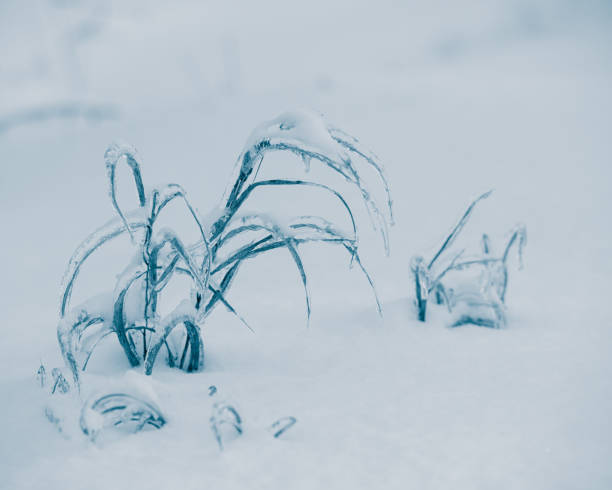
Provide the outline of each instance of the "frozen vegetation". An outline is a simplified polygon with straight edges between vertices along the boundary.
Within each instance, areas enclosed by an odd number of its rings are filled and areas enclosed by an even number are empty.
[[[3,271],[0,358],[0,489],[286,489],[441,489],[612,489],[612,405],[611,320],[607,299],[612,274],[610,172],[612,108],[612,11],[608,1],[511,0],[448,2],[286,2],[230,3],[40,0],[27,7],[16,0],[0,2],[0,185]]]
[[[297,155],[305,164],[307,173],[313,160],[328,167],[358,189],[372,218],[380,230],[388,252],[388,220],[392,216],[390,191],[380,163],[354,137],[327,125],[321,117],[313,113],[302,111],[284,114],[254,130],[238,160],[239,165],[228,195],[212,218],[211,225],[204,224],[180,185],[170,184],[145,192],[141,169],[135,149],[125,144],[113,144],[104,153],[110,187],[110,199],[118,216],[88,236],[71,257],[62,284],[58,338],[64,360],[71,372],[74,385],[81,392],[81,375],[98,345],[108,336],[115,337],[131,367],[144,366],[144,372],[150,376],[159,353],[163,351],[168,366],[194,372],[204,368],[205,346],[201,330],[207,318],[219,303],[249,327],[226,297],[242,263],[269,251],[286,249],[297,267],[305,293],[307,318],[311,315],[310,298],[306,273],[299,249],[302,244],[315,243],[340,246],[348,252],[351,264],[356,262],[373,289],[379,314],[381,310],[371,277],[363,266],[358,251],[358,234],[353,212],[342,194],[328,185],[315,181],[277,178],[257,180],[266,153],[278,151]],[[346,213],[350,231],[345,233],[324,217],[305,215],[283,222],[265,213],[249,213],[242,210],[252,193],[276,186],[292,188],[305,187],[326,191],[336,198]],[[133,430],[138,431],[149,425],[160,428],[166,423],[161,414],[148,403],[129,395],[112,393],[95,397],[86,404],[81,415],[81,430],[93,439],[102,428],[135,422]],[[72,308],[70,298],[79,272],[89,257],[107,243],[127,233],[136,249],[130,253],[127,267],[119,274],[114,289],[105,294],[97,295]],[[172,228],[157,226],[161,213],[175,198],[181,201],[197,229],[198,241],[187,245]],[[117,198],[117,165],[124,160],[132,173],[139,207],[128,212],[122,211]],[[175,274],[187,276],[190,286],[185,297],[171,310],[162,315],[158,309],[164,290]],[[356,157],[374,169],[382,184],[387,209],[382,211],[357,169]],[[227,421],[226,413],[235,418],[231,423],[240,434],[240,417],[232,407],[216,406],[211,422],[216,438],[221,446],[220,424]],[[68,383],[58,369],[54,367],[64,386]],[[109,413],[110,423],[103,420]]]
[[[431,259],[427,260],[421,256],[413,256],[411,268],[414,278],[414,294],[418,320],[425,322],[428,303],[430,296],[437,305],[445,305],[448,311],[453,316],[450,326],[474,325],[492,328],[500,328],[506,324],[505,300],[508,283],[508,266],[509,254],[513,246],[518,250],[519,264],[522,268],[522,254],[527,238],[525,225],[518,225],[512,229],[503,251],[498,256],[493,252],[489,237],[486,233],[482,235],[480,255],[465,256],[465,249],[453,252],[451,247],[467,223],[478,202],[490,196],[490,191],[481,195],[471,204]],[[452,275],[459,276],[459,283],[454,287],[449,286],[447,281],[452,282]],[[436,262],[440,259],[443,265],[438,267]],[[444,263],[444,256],[450,257]],[[474,276],[474,269],[479,272]]]

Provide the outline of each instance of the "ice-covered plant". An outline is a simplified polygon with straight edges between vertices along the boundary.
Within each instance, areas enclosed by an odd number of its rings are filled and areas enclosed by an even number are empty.
[[[223,402],[218,402],[213,405],[212,413],[209,420],[211,429],[220,449],[223,450],[224,428],[229,428],[236,435],[242,435],[243,431],[242,426],[242,420],[237,410],[233,406]]]
[[[68,382],[59,368],[53,368],[52,370],[53,386],[50,394],[55,394],[56,392],[64,394],[68,393],[70,390],[70,386]]]
[[[516,246],[520,267],[522,267],[522,254],[526,241],[526,229],[524,225],[517,225],[510,232],[508,241],[500,256],[492,252],[489,235],[484,234],[482,238],[482,253],[469,257],[464,256],[465,250],[452,251],[451,247],[465,226],[477,204],[488,197],[492,191],[488,191],[472,201],[468,208],[443,242],[441,246],[429,261],[420,256],[413,257],[411,265],[414,280],[417,314],[419,321],[425,321],[429,299],[432,295],[436,304],[445,304],[449,311],[453,312],[455,319],[451,326],[471,324],[499,329],[505,322],[505,301],[508,279],[508,260],[511,249]],[[447,286],[447,278],[461,273],[465,278],[458,288]],[[476,277],[472,274],[474,270],[481,271]]]
[[[272,434],[274,438],[278,438],[289,429],[297,423],[297,419],[292,416],[286,416],[288,417],[283,417],[275,421],[269,428],[269,429]]]
[[[84,370],[97,345],[107,336],[115,336],[131,366],[144,365],[145,373],[150,374],[160,352],[164,352],[168,365],[194,372],[203,366],[204,354],[201,327],[212,310],[220,304],[239,316],[226,297],[241,265],[247,260],[276,249],[285,249],[291,256],[298,270],[305,293],[308,319],[311,313],[307,278],[299,250],[301,244],[315,242],[342,246],[364,274],[376,296],[371,278],[362,264],[358,252],[358,234],[353,211],[343,194],[330,185],[314,180],[276,178],[258,181],[257,176],[265,156],[273,151],[299,156],[307,167],[315,161],[334,171],[359,191],[375,227],[379,229],[388,252],[388,223],[392,222],[391,201],[387,182],[378,159],[363,148],[355,138],[325,123],[321,117],[308,112],[294,112],[284,114],[254,130],[240,155],[235,176],[213,220],[203,222],[181,185],[171,184],[145,191],[139,159],[135,149],[127,145],[112,144],[105,153],[111,201],[118,216],[92,234],[77,248],[69,262],[62,286],[58,337],[63,357],[73,373],[75,384],[79,386],[79,371]],[[318,189],[332,196],[345,212],[350,226],[350,233],[322,217],[300,216],[287,223],[280,223],[266,215],[244,211],[250,197],[271,187]],[[103,295],[91,298],[80,306],[71,307],[70,298],[80,269],[92,254],[110,241],[126,233],[132,238],[133,250],[113,289]],[[172,201],[180,201],[197,228],[200,238],[196,243],[187,244],[172,228],[160,228],[158,220]],[[126,211],[119,205],[116,192],[116,168],[123,161],[131,170],[138,201],[138,209]],[[162,317],[158,308],[160,298],[169,282],[178,275],[188,278],[192,292],[170,313]],[[384,205],[378,204],[371,189],[358,170],[357,162],[371,167],[380,179],[386,198]]]
[[[148,425],[158,429],[164,426],[166,422],[160,410],[152,403],[143,399],[128,394],[118,393],[112,393],[99,396],[95,395],[89,398],[82,407],[80,419],[80,425],[82,432],[94,442],[102,430],[110,428],[118,428],[127,432],[138,432]]]

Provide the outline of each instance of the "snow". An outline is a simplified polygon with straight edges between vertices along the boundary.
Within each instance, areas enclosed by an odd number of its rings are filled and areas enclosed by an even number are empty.
[[[271,145],[289,140],[294,145],[312,153],[317,153],[330,156],[334,161],[342,162],[348,159],[348,155],[331,136],[321,114],[317,114],[308,110],[298,110],[286,112],[271,120],[263,123],[253,130],[245,145],[245,152],[256,146],[263,141],[269,141]]]
[[[2,338],[0,345],[0,489],[306,488],[607,489],[612,487],[612,379],[609,283],[612,276],[610,170],[612,12],[607,2],[536,1],[394,2],[334,2],[210,4],[118,1],[38,2],[32,11],[11,0],[0,5],[0,221],[3,225]],[[117,217],[85,243],[82,239],[114,215],[105,177],[104,150],[118,138],[139,148],[144,183],[181,182],[195,208],[215,218],[234,163],[254,127],[295,107],[307,107],[356,137],[383,162],[394,200],[395,226],[389,229],[391,257],[384,257],[377,234],[369,229],[360,191],[313,162],[307,180],[322,180],[350,196],[360,234],[360,255],[376,283],[385,315],[380,319],[367,284],[342,250],[318,244],[300,246],[312,301],[312,318],[307,329],[302,287],[289,253],[271,253],[245,263],[228,299],[255,332],[220,307],[203,324],[204,370],[190,375],[157,363],[151,377],[131,368],[112,335],[101,341],[81,379],[81,392],[49,395],[52,369],[64,366],[56,335],[60,281],[73,249],[82,243],[70,274],[89,246],[123,226]],[[510,253],[506,327],[496,330],[474,327],[446,328],[448,314],[432,305],[426,325],[416,320],[409,260],[417,253],[430,258],[474,195],[492,187],[496,193],[478,206],[453,248],[479,251],[482,233],[488,233],[497,254],[510,225],[522,220],[529,233],[521,272]],[[167,425],[133,434],[118,431],[93,443],[79,429],[81,404],[96,393],[127,393],[159,406]],[[70,304],[78,305],[112,288],[134,250],[126,234],[92,254],[76,280]],[[347,223],[345,210],[320,192],[279,190],[254,196],[251,211],[273,216],[322,215],[334,223]],[[300,157],[267,154],[258,178],[305,178]],[[209,423],[216,406],[232,405],[242,418],[242,436],[225,429],[221,451]],[[193,226],[190,214],[167,208],[174,229]],[[113,118],[46,107],[106,107]],[[298,421],[275,439],[270,426],[288,416]],[[323,145],[322,127],[306,125],[309,132],[298,137]],[[117,165],[117,177],[133,195],[129,166]],[[48,379],[43,389],[35,377],[42,360]],[[377,185],[375,169],[367,167],[367,181]],[[135,227],[145,216],[125,214]],[[308,116],[292,112],[297,128]]]

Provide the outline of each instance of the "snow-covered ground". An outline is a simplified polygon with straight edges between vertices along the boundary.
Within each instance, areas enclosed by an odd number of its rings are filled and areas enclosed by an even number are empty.
[[[211,2],[39,1],[28,4],[7,0],[0,3],[0,210],[2,258],[0,368],[0,488],[127,488],[327,488],[612,489],[612,318],[607,301],[612,271],[611,245],[612,9],[607,1],[349,2]],[[317,245],[303,248],[312,294],[313,316],[307,329],[301,285],[288,253],[273,253],[246,265],[230,294],[233,303],[254,328],[254,334],[220,308],[204,325],[205,371],[190,375],[158,366],[150,378],[129,368],[111,340],[92,359],[84,385],[147,393],[156,400],[169,422],[165,427],[91,444],[79,431],[76,398],[46,395],[36,384],[35,373],[42,360],[49,369],[62,364],[56,337],[59,285],[68,258],[85,235],[113,216],[102,157],[107,144],[118,138],[136,145],[142,157],[145,183],[181,182],[203,215],[219,202],[242,146],[254,126],[296,106],[314,109],[359,138],[384,161],[395,203],[390,256],[385,258],[380,237],[369,228],[359,194],[352,194],[361,227],[361,253],[381,296],[385,318],[379,319],[367,283],[356,270],[349,270],[346,254]],[[529,236],[523,271],[511,268],[508,295],[509,320],[506,329],[445,328],[445,315],[435,311],[427,325],[415,321],[410,257],[436,248],[472,198],[492,187],[495,194],[480,204],[461,239],[461,246],[475,247],[484,230],[498,243],[517,220],[526,223]],[[125,262],[127,239],[93,260],[75,290],[75,303],[110,288]],[[212,404],[219,399],[232,403],[244,419],[244,434],[219,449],[209,426]],[[311,194],[272,193],[253,204],[264,212],[311,213],[327,205]],[[279,158],[266,162],[265,178],[302,175],[304,165]],[[270,435],[268,425],[283,416],[294,416],[298,423],[277,440]],[[48,404],[66,417],[64,438],[43,414]]]

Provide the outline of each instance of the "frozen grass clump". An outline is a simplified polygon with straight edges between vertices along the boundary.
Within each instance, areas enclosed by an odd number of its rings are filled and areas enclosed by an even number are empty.
[[[421,256],[413,257],[411,265],[414,280],[417,315],[420,321],[426,321],[428,305],[432,297],[435,304],[446,306],[452,317],[451,328],[469,324],[492,328],[499,328],[506,324],[505,303],[508,280],[508,259],[513,246],[517,251],[519,268],[522,268],[522,256],[527,237],[525,225],[517,225],[510,231],[508,240],[501,253],[495,255],[488,235],[483,233],[480,253],[469,257],[464,256],[465,250],[453,250],[452,246],[467,223],[477,204],[482,200],[488,198],[492,191],[487,191],[472,202],[432,258],[428,260]],[[457,286],[450,287],[450,278],[459,279]]]
[[[315,180],[283,179],[258,180],[257,175],[265,156],[272,151],[297,155],[307,167],[316,162],[332,170],[358,190],[375,228],[379,230],[388,253],[388,226],[393,220],[389,187],[378,159],[362,147],[356,139],[325,123],[321,117],[307,112],[294,112],[284,114],[254,130],[240,155],[234,177],[226,195],[210,223],[203,222],[184,189],[179,184],[170,184],[145,191],[137,150],[127,145],[112,144],[105,153],[110,199],[117,216],[85,239],[70,258],[62,286],[58,338],[65,362],[71,369],[76,386],[79,387],[79,375],[102,340],[108,337],[114,337],[131,366],[142,366],[149,375],[161,353],[167,364],[189,372],[201,369],[204,363],[204,348],[201,329],[208,315],[221,304],[244,322],[226,296],[243,263],[264,253],[279,249],[288,251],[295,264],[305,292],[307,317],[311,317],[307,276],[300,254],[300,245],[307,243],[321,243],[340,246],[348,253],[351,265],[356,263],[371,286],[380,312],[380,307],[371,278],[362,264],[358,251],[358,232],[353,211],[344,195],[332,186]],[[320,216],[303,215],[283,223],[265,214],[245,211],[250,197],[271,187],[304,188],[326,193],[333,197],[346,215],[349,232]],[[75,307],[70,300],[80,270],[89,257],[106,244],[122,235],[130,235],[133,250],[126,258],[124,268],[112,289]],[[187,243],[171,228],[162,228],[157,221],[172,201],[179,201],[198,230],[199,238],[195,243]],[[177,276],[187,277],[191,291],[175,309],[162,317],[157,306],[167,286]],[[124,162],[131,172],[138,205],[136,209],[125,211],[117,201],[117,166]],[[384,204],[379,204],[371,187],[358,170],[359,165],[370,167],[378,178],[379,191],[385,194]]]

